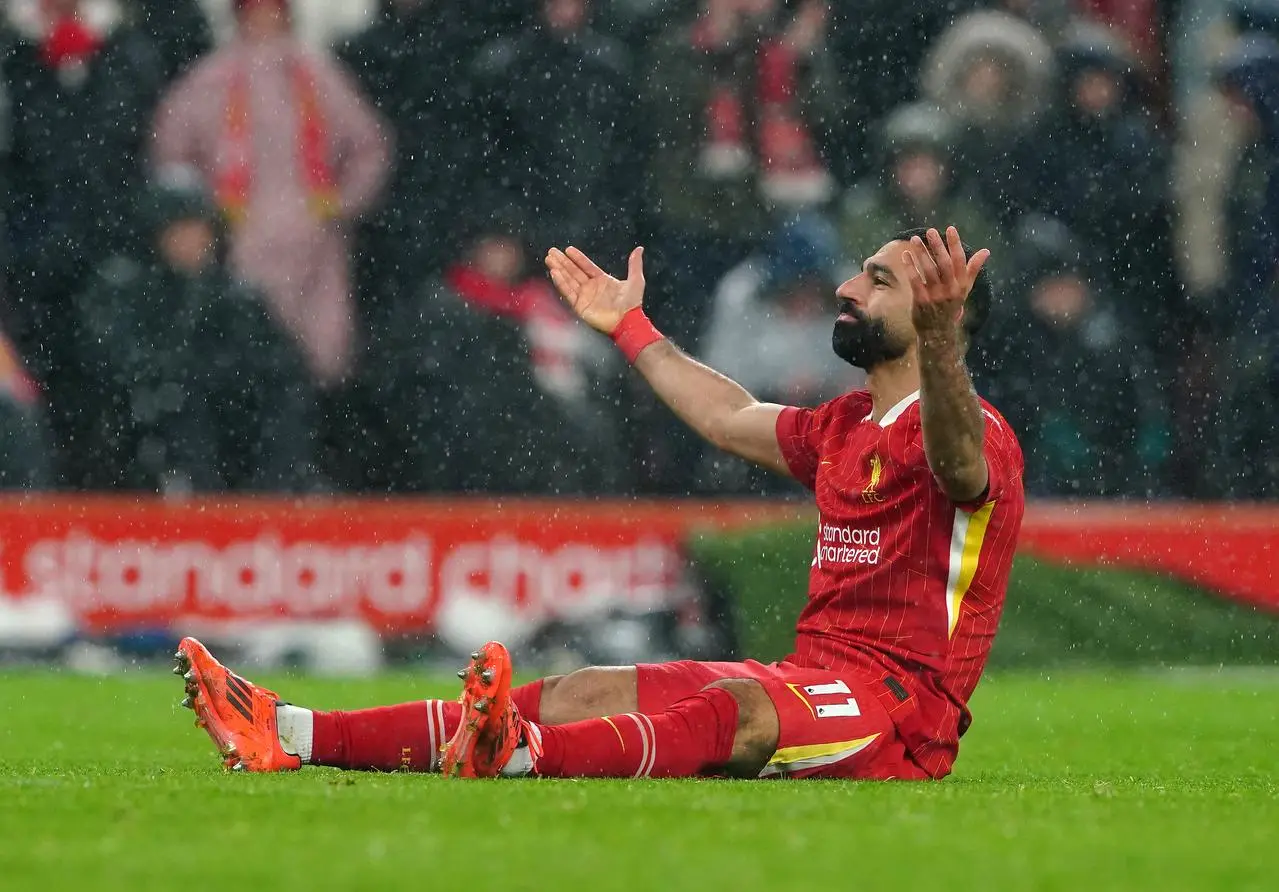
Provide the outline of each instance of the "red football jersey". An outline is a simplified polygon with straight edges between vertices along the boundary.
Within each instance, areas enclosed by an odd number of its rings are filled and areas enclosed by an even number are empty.
[[[819,519],[807,604],[798,621],[794,663],[834,670],[862,670],[887,681],[879,686],[914,759],[935,778],[948,773],[971,717],[966,705],[985,665],[1001,613],[1024,506],[1022,451],[1011,427],[988,403],[982,402],[985,424],[984,450],[991,477],[987,494],[972,504],[955,504],[942,492],[925,457],[918,391],[888,411],[879,423],[872,420],[871,394],[858,390],[813,409],[784,408],[777,424],[778,444],[795,478],[815,492]]]

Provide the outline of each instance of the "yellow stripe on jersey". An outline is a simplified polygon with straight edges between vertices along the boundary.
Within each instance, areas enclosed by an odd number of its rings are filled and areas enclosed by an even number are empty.
[[[946,602],[948,625],[948,638],[953,635],[959,619],[963,600],[968,591],[976,572],[985,535],[996,503],[992,500],[970,515],[962,510],[956,509],[952,538],[949,571],[946,594]]]
[[[814,717],[816,719],[816,714],[811,704],[807,698],[799,689],[797,685],[788,683],[787,686],[801,701]]]
[[[624,738],[617,726],[614,723],[610,717],[604,715],[603,720],[607,722],[613,729],[618,737],[621,744],[623,754],[626,751]]]
[[[832,743],[790,747],[777,750],[761,773],[761,777],[778,774],[788,771],[802,770],[831,764],[850,757],[863,750],[875,741],[881,735],[877,733],[863,738]]]

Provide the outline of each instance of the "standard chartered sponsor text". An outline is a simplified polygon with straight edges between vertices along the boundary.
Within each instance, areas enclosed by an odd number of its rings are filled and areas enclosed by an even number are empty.
[[[822,567],[830,565],[878,565],[881,553],[881,532],[879,528],[865,528],[827,522],[823,519],[819,524],[819,532],[816,550],[815,563]]]

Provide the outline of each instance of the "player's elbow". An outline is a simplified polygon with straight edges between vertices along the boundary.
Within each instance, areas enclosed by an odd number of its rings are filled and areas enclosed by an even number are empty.
[[[720,408],[709,416],[701,431],[705,439],[718,449],[736,455],[741,455],[745,452],[749,453],[752,443],[758,438],[761,425],[759,418],[752,410],[758,403],[751,398],[745,397]],[[773,422],[766,425],[770,434],[773,428]]]
[[[934,476],[943,492],[950,500],[957,502],[967,502],[976,499],[986,492],[989,482],[989,470],[984,458],[979,458],[975,461],[966,461],[940,462],[933,469]]]
[[[731,452],[734,440],[731,418],[725,414],[725,416],[713,418],[704,425],[701,433],[705,440],[714,447],[722,451]]]

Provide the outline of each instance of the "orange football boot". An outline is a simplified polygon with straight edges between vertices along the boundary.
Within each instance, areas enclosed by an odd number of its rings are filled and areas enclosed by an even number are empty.
[[[462,714],[458,730],[445,748],[440,772],[447,777],[480,778],[497,776],[520,744],[523,721],[510,696],[513,671],[510,655],[501,643],[489,642],[472,654],[471,663],[457,674],[463,679]]]
[[[301,766],[300,757],[285,752],[279,741],[275,707],[280,701],[277,694],[243,679],[218,662],[198,640],[188,637],[181,640],[176,653],[174,673],[184,676],[187,694],[181,705],[196,711],[196,725],[208,733],[223,758],[224,766],[233,770],[259,772],[298,770]]]

